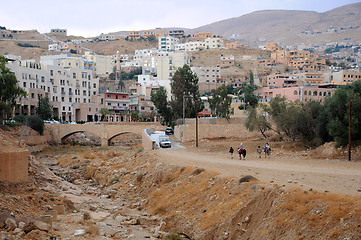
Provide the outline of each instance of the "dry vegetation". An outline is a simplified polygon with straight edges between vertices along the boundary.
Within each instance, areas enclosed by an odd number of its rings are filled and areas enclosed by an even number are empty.
[[[102,196],[106,193],[112,202],[119,201],[125,206],[159,216],[166,223],[161,225],[160,230],[185,233],[193,239],[356,239],[361,233],[361,198],[325,193],[320,193],[312,190],[304,191],[299,189],[287,190],[282,187],[263,183],[256,180],[240,183],[239,179],[228,177],[221,177],[218,173],[199,168],[170,166],[157,160],[157,155],[144,152],[139,144],[131,147],[111,147],[107,148],[93,147],[65,146],[54,147],[38,155],[32,158],[30,170],[31,180],[28,184],[18,184],[14,185],[2,183],[0,185],[3,196],[0,201],[1,205],[0,211],[4,213],[15,212],[16,216],[27,217],[37,216],[51,204],[66,204],[68,214],[61,218],[64,224],[85,228],[87,239],[99,239],[99,227],[94,225],[94,220],[85,213],[79,213],[83,217],[74,219],[74,215],[69,214],[80,206],[60,196],[60,188],[57,193],[55,188],[43,188],[48,184],[60,185],[59,179],[52,176],[50,171],[42,164],[47,163],[59,177],[84,189],[89,196]],[[67,230],[64,226],[51,233],[62,237]],[[125,207],[111,213],[112,218],[116,219],[119,214],[124,214]],[[92,190],[86,190],[88,186],[95,186],[100,193],[95,194]],[[154,221],[142,220],[142,224],[154,224]],[[32,232],[46,236],[43,232]],[[292,149],[291,145],[283,149]],[[130,224],[124,222],[124,227]]]

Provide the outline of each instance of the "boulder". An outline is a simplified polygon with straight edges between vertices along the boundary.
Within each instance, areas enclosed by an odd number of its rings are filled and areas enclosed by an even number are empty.
[[[38,230],[48,232],[51,228],[52,227],[48,224],[40,221],[32,220],[26,224],[23,229],[24,232],[27,233],[28,233],[34,230]]]
[[[17,229],[17,224],[15,219],[13,218],[7,218],[5,222],[7,231],[13,231],[16,227]]]

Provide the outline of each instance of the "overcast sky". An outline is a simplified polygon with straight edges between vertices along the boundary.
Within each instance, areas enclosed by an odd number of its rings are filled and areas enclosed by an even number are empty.
[[[88,37],[110,32],[120,31],[153,29],[157,27],[175,27],[194,28],[218,21],[234,17],[238,17],[245,14],[260,10],[272,10],[276,9],[293,10],[308,10],[312,11],[323,12],[348,4],[359,2],[355,0],[85,0],[62,0],[58,1],[48,0],[0,0],[2,2],[0,10],[0,26],[4,26],[9,29],[21,30],[36,29],[42,33],[48,32],[53,28],[64,28],[68,29],[68,35],[75,35]]]

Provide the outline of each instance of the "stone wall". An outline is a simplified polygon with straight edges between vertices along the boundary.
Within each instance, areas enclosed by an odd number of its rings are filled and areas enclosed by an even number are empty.
[[[259,135],[259,132],[249,132],[245,127],[243,122],[243,118],[236,118],[230,119],[230,123],[225,119],[217,118],[214,124],[207,123],[206,119],[199,119],[198,130],[198,136],[199,140],[206,138],[217,138],[221,137],[232,138],[246,138]],[[195,139],[196,128],[195,123],[195,119],[187,119],[185,125],[183,125],[183,142],[194,141]],[[175,128],[175,133],[174,135],[177,140],[181,141],[182,137],[181,136],[182,129],[182,125],[177,125]]]

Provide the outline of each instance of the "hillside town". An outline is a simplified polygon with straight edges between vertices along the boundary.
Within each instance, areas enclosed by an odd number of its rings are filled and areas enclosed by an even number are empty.
[[[231,53],[241,49],[248,48],[247,43],[232,40],[235,36],[226,38],[214,35],[210,32],[199,32],[195,35],[185,35],[183,30],[156,29],[143,31],[129,31],[126,36],[117,36],[113,34],[102,34],[95,38],[62,42],[42,34],[56,43],[48,45],[49,54],[41,57],[39,62],[10,54],[5,55],[9,61],[7,66],[15,73],[20,85],[29,95],[18,102],[14,114],[34,115],[39,98],[47,96],[53,107],[53,117],[63,122],[100,121],[102,116],[100,110],[105,108],[109,110],[105,120],[112,122],[130,122],[133,111],[144,120],[157,122],[157,110],[151,100],[151,93],[163,86],[167,91],[169,100],[171,96],[170,82],[176,70],[186,64],[191,66],[192,71],[198,76],[200,94],[207,96],[215,89],[223,84],[232,88],[241,90],[242,83],[249,83],[248,75],[230,77],[225,75],[233,68],[242,68],[243,63]],[[256,92],[260,102],[268,102],[276,96],[286,97],[290,101],[323,101],[325,97],[331,96],[337,86],[351,83],[360,79],[360,42],[352,43],[338,42],[320,46],[291,46],[281,47],[276,43],[268,42],[257,47],[261,52],[247,60],[253,64],[254,84],[259,86]],[[138,49],[133,53],[121,54],[117,51],[112,55],[98,54],[83,46],[88,41],[113,41],[119,37],[131,42],[146,39],[157,42],[158,48]],[[211,52],[216,49],[219,54],[217,59],[202,65],[197,65],[194,60],[197,52]],[[2,30],[0,34],[3,39],[22,34],[21,30]],[[51,29],[52,36],[67,36],[67,29]],[[203,97],[205,110],[211,111],[207,102],[210,97]],[[233,91],[233,101],[239,101],[238,91]],[[265,69],[266,73],[261,76],[256,74],[259,68]],[[134,77],[124,79],[127,74]]]
[[[4,25],[0,27],[0,240],[136,239],[167,240],[271,240],[308,239],[361,240],[361,81],[361,3],[347,4],[343,1],[325,3],[275,0],[269,3],[275,10],[269,9],[264,2],[237,1],[176,3],[165,1],[74,1],[70,4],[58,3],[56,7],[43,0],[33,3],[15,3],[9,0],[0,11]],[[248,7],[259,4],[255,12],[249,12]],[[205,25],[192,28],[187,21]]]

